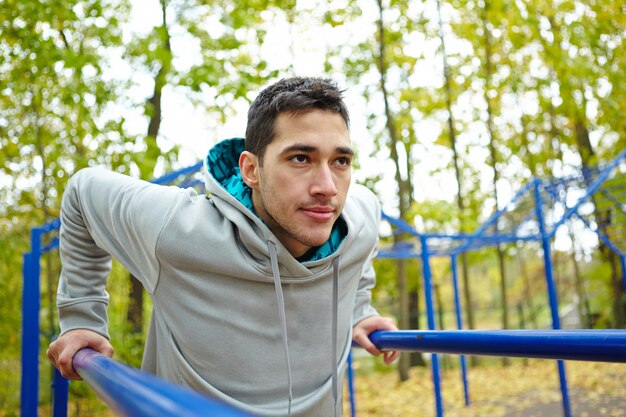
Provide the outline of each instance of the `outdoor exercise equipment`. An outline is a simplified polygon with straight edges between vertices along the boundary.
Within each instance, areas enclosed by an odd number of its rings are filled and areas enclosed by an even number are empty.
[[[626,285],[626,179],[626,150],[607,165],[568,178],[547,180],[533,179],[526,184],[509,204],[498,210],[473,234],[420,234],[413,227],[386,214],[382,217],[397,229],[414,237],[418,245],[383,248],[378,256],[388,258],[419,258],[422,262],[429,332],[380,332],[371,336],[380,348],[433,352],[431,364],[435,389],[437,416],[443,415],[437,353],[501,355],[560,359],[558,365],[565,417],[570,417],[565,368],[561,359],[602,360],[613,362],[626,362],[626,330],[607,330],[567,332],[560,330],[557,295],[553,276],[550,243],[560,226],[572,218],[577,218],[586,226],[595,230],[602,242],[619,257]],[[432,274],[430,270],[430,257],[447,256],[451,258],[458,329],[462,329],[456,267],[457,256],[467,251],[517,241],[536,241],[542,244],[550,306],[554,330],[542,332],[503,330],[498,333],[474,331],[436,331],[432,291]],[[58,232],[61,222],[57,219],[31,231],[31,251],[24,254],[23,275],[23,289],[21,417],[36,417],[39,397],[40,297],[40,259],[42,255],[58,248]],[[105,400],[118,401],[114,381],[104,382],[117,372],[131,372],[123,378],[133,379],[136,390],[149,393],[155,377],[144,380],[142,374],[101,356],[84,352],[78,355],[76,364],[94,390]],[[156,179],[154,183],[203,188],[198,174],[203,164],[199,163]],[[68,382],[55,370],[53,416],[60,417],[67,416]],[[223,417],[244,415],[235,410],[215,408],[209,400],[203,414]],[[186,401],[187,394],[173,394],[168,391],[174,400]],[[181,412],[173,408],[161,415],[181,416]],[[351,405],[354,414],[353,380],[350,376]],[[464,379],[466,370],[463,364]]]
[[[553,329],[561,329],[550,244],[560,227],[570,220],[577,219],[585,226],[596,233],[600,241],[620,259],[623,283],[622,298],[626,284],[626,229],[624,220],[626,216],[626,151],[623,151],[606,166],[584,170],[580,173],[562,178],[544,179],[534,178],[527,182],[507,205],[496,210],[494,214],[473,233],[463,234],[420,233],[412,226],[401,220],[383,213],[383,218],[394,227],[394,233],[405,233],[413,238],[413,242],[404,241],[397,245],[379,251],[378,258],[407,259],[421,259],[428,328],[436,331],[434,304],[432,294],[433,289],[430,259],[436,256],[450,257],[457,326],[459,330],[463,329],[458,285],[457,260],[460,255],[469,251],[515,242],[539,242],[542,247],[546,282]],[[437,416],[443,416],[438,355],[432,354],[431,365]],[[561,359],[557,363],[565,417],[571,417],[571,412],[565,366]],[[466,403],[470,403],[465,358],[461,355],[461,367]]]

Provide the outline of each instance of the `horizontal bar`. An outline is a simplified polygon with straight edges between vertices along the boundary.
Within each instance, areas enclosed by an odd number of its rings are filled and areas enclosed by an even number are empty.
[[[56,218],[52,220],[39,227],[35,228],[36,229],[40,230],[42,234],[48,233],[52,231],[57,230],[60,228],[61,222],[60,223],[60,218]]]
[[[626,330],[498,330],[418,331],[410,330],[408,331],[378,331],[371,334],[370,339],[379,349],[437,353],[536,358],[626,363]]]
[[[249,414],[185,388],[177,386],[144,372],[135,369],[88,349],[83,349],[76,353],[73,360],[74,367],[78,373],[104,402],[119,415],[127,417],[162,417],[171,416],[180,417],[184,416],[197,417],[205,416],[220,417],[252,417]]]
[[[158,178],[151,180],[152,183],[159,184],[168,184],[177,179],[178,177],[199,171],[203,165],[202,161],[193,165],[171,172],[164,175]]]

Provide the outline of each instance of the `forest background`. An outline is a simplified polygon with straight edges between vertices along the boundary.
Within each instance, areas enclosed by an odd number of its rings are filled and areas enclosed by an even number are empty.
[[[0,0],[0,333],[0,411],[9,414],[17,411],[19,399],[22,254],[29,250],[29,229],[58,217],[61,194],[70,175],[85,166],[100,165],[146,179],[200,160],[212,144],[225,137],[243,135],[247,105],[265,84],[292,75],[331,76],[347,89],[352,118],[352,138],[359,152],[354,177],[378,193],[387,212],[403,218],[423,232],[472,231],[530,178],[568,175],[614,158],[626,145],[626,44],[626,7],[622,1],[532,0],[339,0],[126,1],[122,0]],[[464,318],[471,328],[550,327],[540,249],[529,244],[474,252],[461,259],[465,307]],[[553,244],[561,305],[576,305],[586,327],[624,327],[624,302],[618,268],[594,237],[573,226]],[[109,283],[111,332],[119,360],[138,366],[150,305],[136,281],[116,263]],[[377,261],[378,281],[375,298],[378,309],[397,318],[402,328],[425,328],[418,262]],[[60,267],[57,253],[42,258],[42,346],[47,346],[58,327],[54,310],[55,289]],[[438,300],[452,300],[448,263],[435,261],[433,267]],[[452,302],[440,301],[441,327],[453,329]],[[423,363],[423,358],[404,357],[398,367],[400,380],[408,379],[409,363]],[[90,396],[84,386],[73,384],[74,396]],[[42,374],[42,402],[46,402],[47,372]]]

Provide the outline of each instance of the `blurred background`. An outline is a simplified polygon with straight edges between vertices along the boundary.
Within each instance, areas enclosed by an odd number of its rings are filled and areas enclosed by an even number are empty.
[[[345,89],[351,115],[351,136],[358,155],[353,176],[378,194],[387,213],[400,217],[423,232],[472,232],[531,178],[565,177],[611,161],[626,145],[626,4],[617,0],[420,0],[220,0],[0,0],[0,416],[18,416],[19,403],[22,254],[29,250],[29,229],[58,217],[61,195],[70,176],[82,167],[99,165],[147,180],[201,160],[214,142],[244,134],[248,104],[266,84],[294,75],[332,77]],[[471,298],[465,298],[464,317],[470,328],[550,328],[541,246],[528,243],[475,251],[463,258],[464,288],[471,288]],[[626,312],[619,262],[581,224],[572,224],[552,242],[556,278],[562,310],[575,316],[575,328],[624,328]],[[151,306],[137,282],[116,263],[109,283],[111,332],[118,360],[138,367]],[[398,318],[405,328],[426,328],[419,261],[377,260],[375,303],[381,312]],[[42,257],[41,336],[42,352],[59,329],[53,305],[60,266],[57,252]],[[421,373],[429,358],[415,355],[390,370],[367,358],[357,358],[357,370],[363,375],[390,375],[389,387],[358,393],[363,397],[403,391],[397,384]],[[440,328],[455,328],[449,262],[432,261]],[[103,415],[104,409],[85,385],[72,383],[71,416]],[[530,366],[528,361],[484,359],[472,361],[472,366],[483,369]],[[49,410],[49,368],[43,365],[41,387],[42,414]],[[432,405],[411,401],[416,410],[432,413]],[[580,380],[590,382],[597,367],[582,372]],[[370,415],[392,416],[396,409]],[[449,360],[446,366],[454,370],[457,361]]]

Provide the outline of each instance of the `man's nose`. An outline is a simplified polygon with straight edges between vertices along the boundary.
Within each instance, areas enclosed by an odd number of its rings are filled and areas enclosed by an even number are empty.
[[[311,192],[314,195],[323,195],[329,197],[331,197],[337,194],[337,188],[335,184],[335,180],[332,172],[330,166],[324,165],[315,171],[312,181]]]

